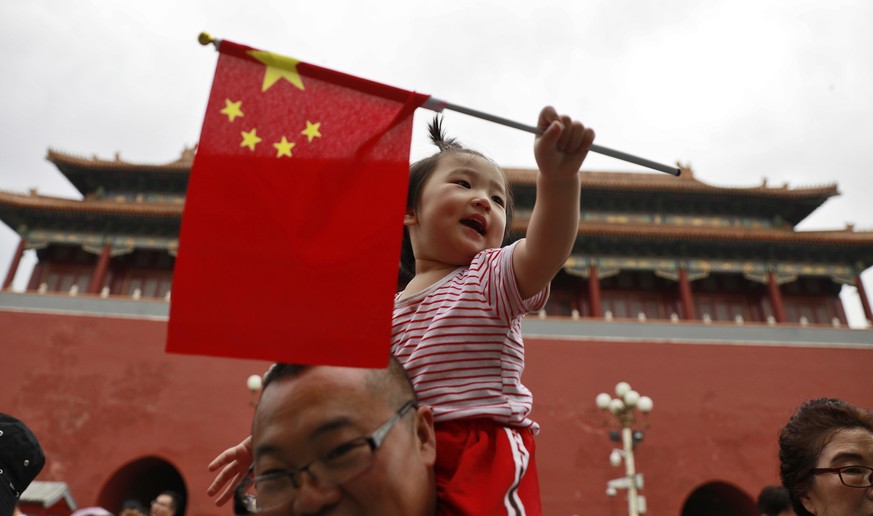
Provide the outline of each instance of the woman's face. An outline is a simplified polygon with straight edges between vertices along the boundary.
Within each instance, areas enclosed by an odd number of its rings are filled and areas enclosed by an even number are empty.
[[[873,487],[860,488],[844,486],[837,473],[823,473],[814,475],[812,483],[802,501],[806,509],[817,516],[873,516]],[[816,468],[836,468],[846,466],[860,466],[873,467],[873,432],[862,428],[841,429],[835,433],[819,455]]]

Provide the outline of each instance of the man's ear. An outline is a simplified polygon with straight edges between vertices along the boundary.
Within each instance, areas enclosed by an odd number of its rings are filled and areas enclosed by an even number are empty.
[[[417,217],[414,211],[410,209],[404,216],[404,226],[411,226],[417,224]]]
[[[420,406],[416,412],[416,436],[419,438],[418,447],[424,461],[428,466],[432,466],[435,462],[436,456],[436,442],[432,409],[428,406]]]

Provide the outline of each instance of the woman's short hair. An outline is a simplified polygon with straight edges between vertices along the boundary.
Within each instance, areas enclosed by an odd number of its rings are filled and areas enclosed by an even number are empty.
[[[804,402],[780,431],[779,442],[780,474],[783,485],[787,488],[794,510],[798,516],[811,515],[801,503],[801,499],[808,491],[811,486],[813,476],[812,471],[816,466],[821,452],[837,431],[852,428],[863,428],[873,432],[873,413],[838,399],[828,398],[820,398]]]

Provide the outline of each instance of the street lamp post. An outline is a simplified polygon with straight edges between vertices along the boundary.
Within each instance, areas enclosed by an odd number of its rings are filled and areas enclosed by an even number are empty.
[[[637,474],[634,458],[634,444],[642,439],[642,431],[633,431],[631,427],[635,421],[635,410],[647,415],[653,408],[653,400],[647,396],[642,396],[626,382],[619,382],[615,388],[616,398],[607,393],[601,393],[596,398],[596,404],[602,411],[608,411],[614,415],[618,421],[621,429],[622,450],[614,449],[610,455],[610,463],[614,466],[619,466],[624,458],[625,468],[625,477],[609,481],[607,491],[608,496],[614,496],[618,489],[628,489],[628,510],[629,516],[638,516],[646,512],[645,505],[645,499],[638,492],[642,487],[642,474]]]
[[[252,374],[247,378],[246,383],[247,388],[251,394],[249,405],[256,408],[257,403],[258,395],[262,387],[263,379],[260,375]]]

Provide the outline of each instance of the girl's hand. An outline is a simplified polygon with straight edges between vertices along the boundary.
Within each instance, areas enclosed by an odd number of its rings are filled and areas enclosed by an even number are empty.
[[[537,127],[544,132],[535,137],[534,152],[540,172],[545,176],[558,178],[576,174],[579,170],[594,140],[595,135],[593,130],[584,126],[581,122],[572,120],[568,115],[559,115],[552,106],[546,106],[540,113]]]

